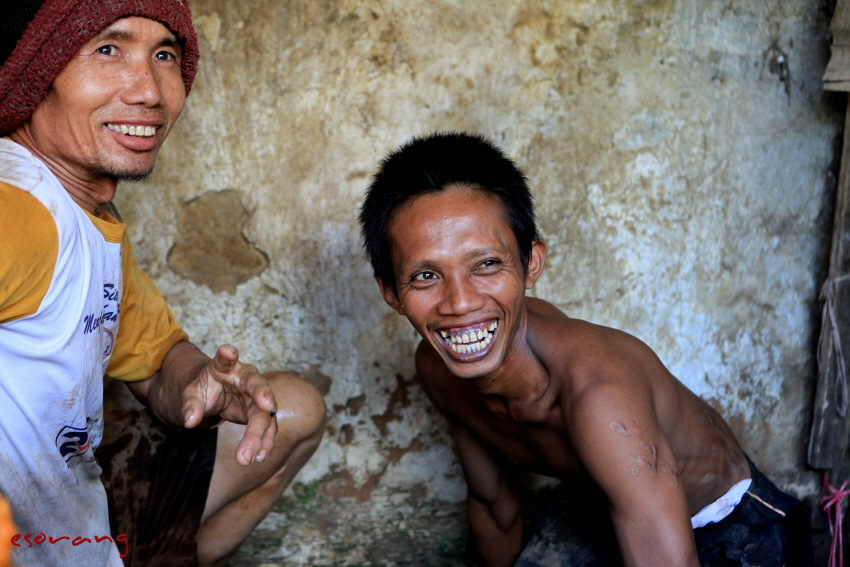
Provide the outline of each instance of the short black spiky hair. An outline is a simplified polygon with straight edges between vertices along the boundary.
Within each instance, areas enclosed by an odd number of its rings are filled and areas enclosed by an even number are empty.
[[[524,175],[512,161],[496,146],[481,136],[452,131],[436,133],[412,139],[386,157],[372,180],[359,214],[360,227],[364,245],[374,273],[397,294],[397,284],[391,260],[388,233],[389,224],[399,207],[419,195],[443,190],[450,185],[460,185],[490,192],[498,196],[504,208],[507,220],[517,240],[523,269],[527,269],[533,242],[539,239],[533,208],[533,200]]]

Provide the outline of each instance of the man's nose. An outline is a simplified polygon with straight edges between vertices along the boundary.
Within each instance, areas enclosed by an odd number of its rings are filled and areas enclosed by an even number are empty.
[[[126,87],[123,92],[122,99],[125,104],[134,105],[142,105],[151,107],[159,104],[162,96],[162,90],[160,85],[159,78],[150,62],[143,59],[138,59],[131,62],[126,70]]]
[[[483,307],[484,297],[474,284],[467,278],[459,277],[450,279],[447,283],[445,296],[441,302],[440,309],[442,315],[463,315],[474,311]]]

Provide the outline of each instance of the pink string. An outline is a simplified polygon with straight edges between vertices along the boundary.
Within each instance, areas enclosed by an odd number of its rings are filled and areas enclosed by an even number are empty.
[[[823,485],[829,494],[821,498],[820,503],[821,509],[827,514],[828,518],[830,531],[832,538],[828,567],[843,567],[843,540],[842,517],[841,505],[844,498],[850,495],[850,490],[848,487],[850,480],[844,481],[838,489],[832,486],[825,473],[823,481]]]

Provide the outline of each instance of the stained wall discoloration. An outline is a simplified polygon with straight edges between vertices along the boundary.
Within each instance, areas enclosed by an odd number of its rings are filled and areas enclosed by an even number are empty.
[[[131,226],[136,256],[162,289],[186,329],[208,354],[225,339],[258,366],[318,373],[327,392],[330,435],[298,478],[376,522],[402,509],[412,523],[418,505],[443,502],[458,514],[465,488],[444,424],[413,380],[414,331],[383,304],[360,248],[354,214],[379,158],[412,135],[448,128],[475,130],[495,139],[526,170],[537,199],[539,220],[550,249],[546,270],[533,293],[552,300],[569,314],[626,330],[646,341],[681,380],[726,417],[752,458],[781,484],[801,493],[815,493],[818,481],[802,467],[814,367],[812,355],[817,279],[829,230],[830,174],[841,117],[819,87],[827,56],[828,3],[811,0],[715,2],[656,0],[355,1],[197,0],[192,3],[202,48],[201,71],[185,112],[161,154],[157,171],[149,183],[122,186],[117,204]],[[168,252],[180,238],[179,217],[184,203],[225,186],[239,189],[239,200],[252,214],[242,229],[247,240],[269,257],[265,271],[234,286],[234,293],[217,293],[168,269]],[[326,547],[318,527],[263,524],[281,539],[274,556],[286,564],[331,565],[335,560],[366,563],[373,555],[350,528],[352,548]],[[401,552],[382,563],[403,565]],[[437,545],[417,532],[420,545]]]
[[[249,214],[242,205],[236,191],[226,190],[215,192],[208,192],[184,204],[178,223],[178,239],[169,252],[167,258],[168,265],[178,274],[200,285],[205,285],[215,292],[235,293],[237,285],[261,274],[268,264],[267,256],[247,241],[242,231]]]

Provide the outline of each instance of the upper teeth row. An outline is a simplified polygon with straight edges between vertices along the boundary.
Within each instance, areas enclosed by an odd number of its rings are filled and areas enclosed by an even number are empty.
[[[497,328],[497,321],[493,321],[487,328],[476,331],[472,331],[459,334],[451,334],[446,331],[441,330],[440,333],[447,342],[456,343],[470,343],[482,340],[489,336],[491,332]]]
[[[134,136],[140,136],[149,137],[154,135],[157,131],[157,127],[145,126],[131,126],[107,124],[107,127],[112,130],[124,134]]]

